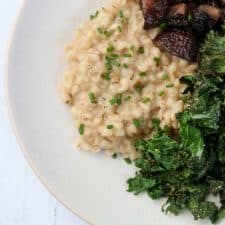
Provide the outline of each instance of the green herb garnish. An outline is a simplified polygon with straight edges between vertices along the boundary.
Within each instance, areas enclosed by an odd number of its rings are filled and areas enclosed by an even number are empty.
[[[129,53],[125,53],[124,55],[123,53],[123,57],[128,58],[132,57],[133,56]]]
[[[162,78],[163,80],[167,80],[168,78],[168,74],[164,73],[162,76]]]
[[[102,77],[103,79],[108,81],[111,80],[110,73],[108,72],[104,72],[106,73],[102,74]]]
[[[158,65],[159,67],[161,59],[158,57],[154,57],[153,59],[157,67]]]
[[[174,86],[174,84],[170,83],[171,84],[167,84],[166,87],[167,88],[175,87]]]
[[[84,134],[85,126],[84,124],[80,124],[79,129],[79,134],[82,135]]]
[[[101,28],[99,27],[98,26],[97,31],[99,34],[103,34],[104,32],[105,31]]]
[[[115,49],[116,48],[112,45],[109,45],[108,49],[107,47],[107,52],[110,53],[112,53]]]
[[[158,94],[160,97],[164,95],[166,93],[164,91],[160,91]]]
[[[119,10],[118,15],[120,18],[124,18],[124,14],[122,10]]]
[[[138,52],[140,54],[144,54],[145,50],[144,47],[139,47]]]
[[[141,121],[139,119],[135,119],[134,118],[133,123],[136,128],[140,128],[141,126]]]
[[[123,66],[124,68],[128,68],[129,67],[128,64],[124,63]]]
[[[146,76],[147,73],[145,72],[139,72],[139,76],[144,77],[142,76]]]
[[[93,20],[97,18],[99,14],[99,11],[96,11],[94,15],[90,15],[90,20]]]
[[[146,97],[145,96],[142,100],[143,103],[148,103],[150,100],[150,98]]]
[[[123,30],[121,26],[118,26],[117,29],[120,34]]]
[[[114,153],[112,156],[113,159],[116,159],[118,155],[116,154],[118,153]]]
[[[132,164],[132,162],[130,158],[124,158],[124,161],[128,164]]]
[[[122,94],[118,94],[110,100],[110,104],[114,106],[115,105],[121,105],[122,103]]]
[[[107,125],[107,129],[113,129],[115,127],[111,124],[109,125]]]
[[[96,104],[97,102],[96,97],[93,92],[91,92],[88,94],[90,102]]]

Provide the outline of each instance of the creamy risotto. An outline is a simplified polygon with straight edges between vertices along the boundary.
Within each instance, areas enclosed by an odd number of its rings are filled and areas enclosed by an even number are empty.
[[[89,20],[76,30],[73,41],[66,46],[66,50],[68,62],[68,67],[60,86],[61,93],[65,102],[71,107],[72,115],[80,134],[77,144],[80,149],[88,150],[96,152],[103,150],[110,154],[120,153],[125,157],[136,158],[136,153],[133,143],[136,139],[150,137],[152,129],[152,118],[158,118],[161,120],[162,126],[167,125],[174,128],[178,127],[175,114],[184,109],[184,103],[181,98],[181,94],[184,87],[179,83],[179,78],[184,75],[193,73],[196,69],[196,64],[175,57],[162,52],[152,43],[152,39],[158,34],[159,30],[155,29],[147,31],[143,30],[144,19],[138,2],[134,0],[113,0],[107,7],[103,8],[92,15]]]

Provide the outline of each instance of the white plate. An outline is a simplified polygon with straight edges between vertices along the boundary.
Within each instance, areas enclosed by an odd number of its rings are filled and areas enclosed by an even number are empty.
[[[63,45],[71,39],[75,28],[99,7],[104,5],[106,1],[102,0],[35,0],[25,2],[16,25],[9,53],[7,84],[7,94],[11,116],[19,142],[30,164],[36,173],[51,192],[66,206],[90,224],[97,225],[185,225],[194,224],[193,218],[189,214],[179,217],[171,216],[167,217],[160,211],[163,201],[157,202],[151,200],[145,195],[138,197],[126,192],[126,179],[135,172],[133,166],[127,166],[122,160],[113,160],[101,154],[95,155],[89,153],[76,151],[74,147],[74,139],[76,135],[68,110],[60,100],[57,91],[57,85],[65,66]],[[196,224],[206,224],[209,222],[197,222]]]

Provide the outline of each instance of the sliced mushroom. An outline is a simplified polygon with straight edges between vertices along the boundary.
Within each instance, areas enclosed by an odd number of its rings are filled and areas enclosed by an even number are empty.
[[[188,5],[184,3],[179,3],[181,4],[177,4],[171,7],[169,12],[167,16],[167,25],[177,27],[188,26],[189,24],[189,22],[187,16],[188,9]]]
[[[157,26],[161,24],[165,18],[168,12],[169,7],[168,2],[168,0],[141,0],[141,6],[143,11],[145,22],[144,29],[149,29]]]
[[[222,15],[222,11],[218,8],[213,6],[207,5],[201,5],[193,11],[193,14],[192,27],[196,33],[199,37],[199,38],[203,38],[206,33],[211,29],[212,29],[214,25],[218,22]]]
[[[180,57],[189,61],[196,61],[197,56],[198,54],[199,46],[196,38],[194,34],[191,32],[178,29],[170,29],[172,30],[168,30],[161,33],[153,40],[154,44],[158,47],[163,51],[167,51],[168,52],[172,55]]]

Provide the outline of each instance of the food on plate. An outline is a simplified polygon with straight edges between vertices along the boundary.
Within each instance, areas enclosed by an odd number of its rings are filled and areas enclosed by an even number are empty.
[[[81,134],[77,144],[79,148],[96,152],[103,149],[111,155],[114,153],[121,153],[124,157],[137,158],[137,153],[132,143],[139,138],[149,137],[153,129],[151,120],[156,117],[160,119],[162,124],[177,128],[176,113],[180,112],[184,109],[185,103],[183,102],[181,94],[185,86],[178,81],[182,75],[195,73],[196,67],[196,63],[191,63],[162,51],[152,43],[154,39],[161,30],[157,28],[147,31],[143,30],[144,20],[142,12],[138,2],[134,0],[114,0],[106,7],[91,16],[89,21],[85,23],[77,30],[73,41],[66,46],[66,51],[69,64],[64,76],[61,86],[61,91],[64,100],[71,108],[73,117],[77,127],[81,127]]]
[[[145,21],[144,29],[148,29],[163,25],[166,30],[159,34],[155,39],[155,43],[161,50],[166,51],[173,55],[183,58],[189,61],[196,61],[196,57],[198,52],[198,49],[208,31],[215,28],[221,24],[223,20],[225,15],[221,7],[220,8],[221,3],[214,1],[189,1],[149,0],[141,0],[141,5]],[[173,45],[175,46],[168,46],[170,41]],[[187,47],[184,54],[183,48]],[[181,45],[182,40],[185,42]],[[172,39],[174,35],[174,39]],[[178,48],[179,50],[175,49]]]
[[[60,88],[63,99],[71,108],[73,118],[79,132],[78,148],[95,152],[103,150],[116,159],[118,154],[122,156],[128,164],[134,163],[137,168],[136,175],[128,180],[128,191],[137,195],[146,191],[151,199],[167,198],[167,203],[162,207],[164,212],[178,215],[185,209],[190,211],[195,219],[202,219],[209,218],[213,224],[225,216],[225,90],[225,35],[224,10],[225,2],[221,0],[206,1],[158,0],[112,0],[109,5],[91,15],[90,20],[83,24],[76,32],[73,41],[66,46],[66,51],[68,59],[68,67],[61,83]],[[216,196],[219,201],[209,200],[210,195]]]

